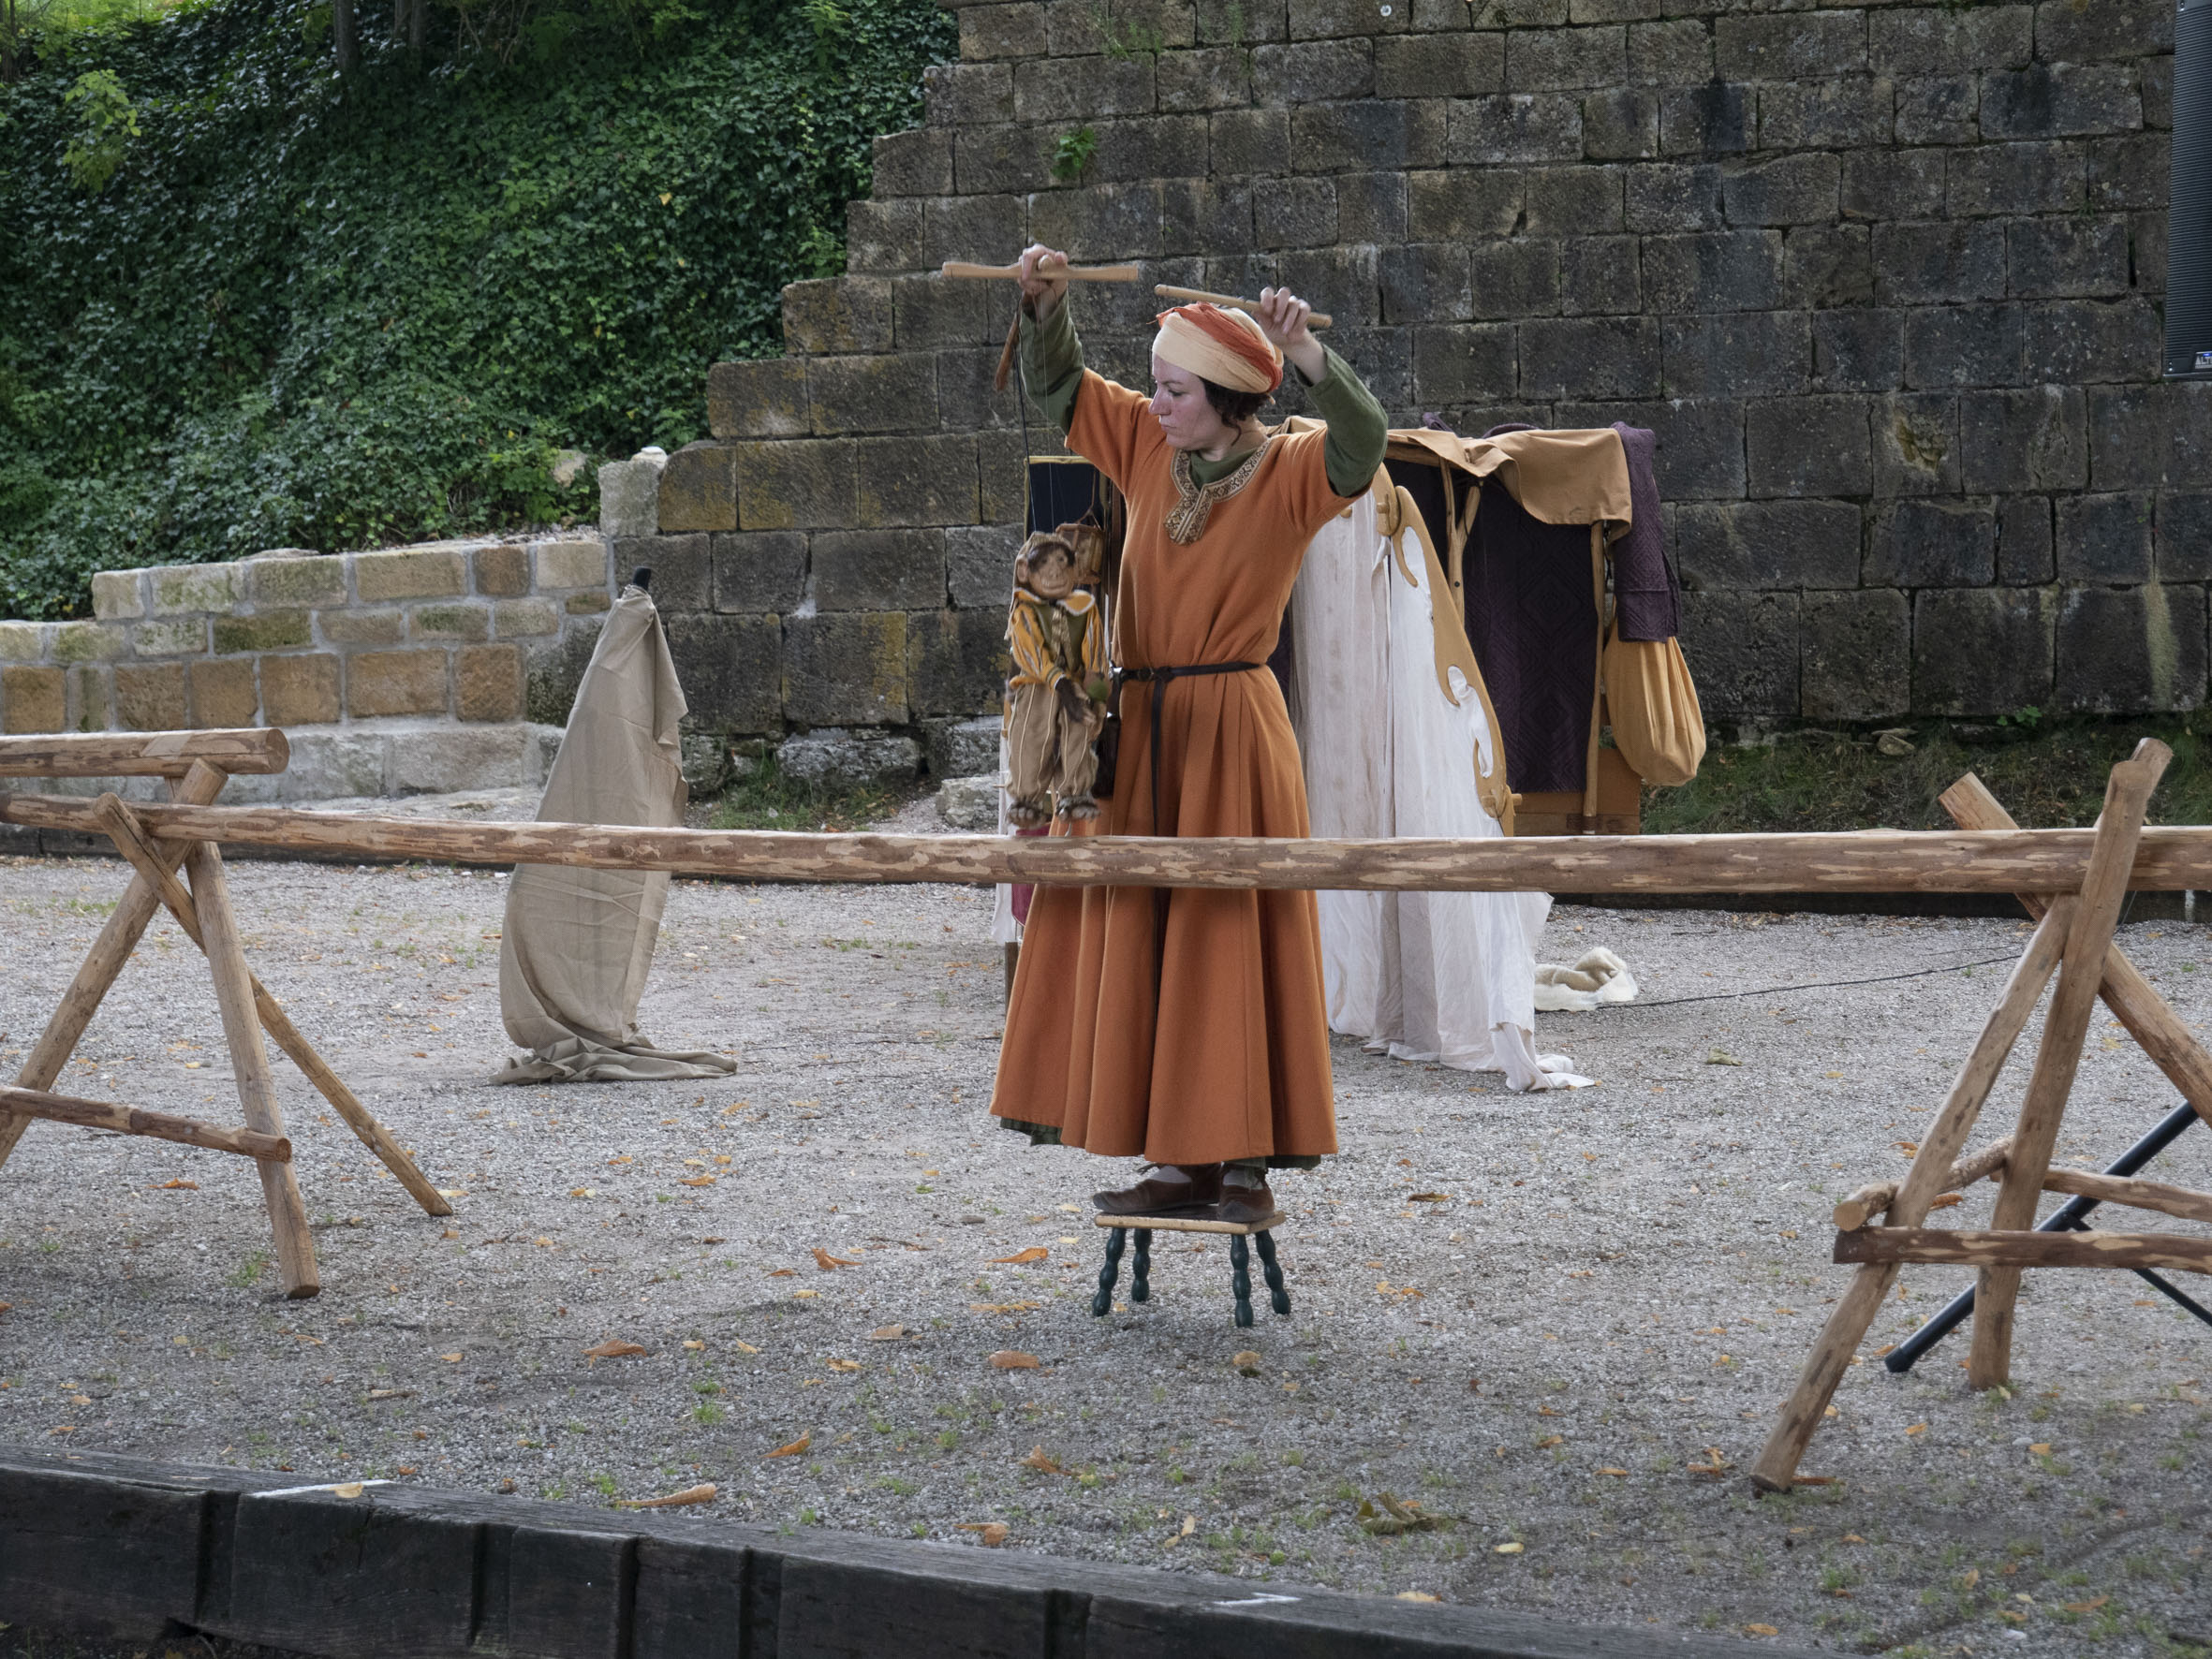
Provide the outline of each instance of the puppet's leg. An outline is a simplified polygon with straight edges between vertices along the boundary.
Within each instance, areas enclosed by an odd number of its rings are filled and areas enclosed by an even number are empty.
[[[1009,771],[1007,789],[1010,800],[1008,816],[1016,825],[1032,826],[1049,822],[1053,812],[1051,789],[1057,765],[1056,706],[1047,687],[1028,683],[1010,689],[1008,724]]]
[[[1089,720],[1070,720],[1062,712],[1059,727],[1058,783],[1060,815],[1072,819],[1095,819],[1099,810],[1092,789],[1097,777],[1098,760],[1092,745],[1096,728]]]

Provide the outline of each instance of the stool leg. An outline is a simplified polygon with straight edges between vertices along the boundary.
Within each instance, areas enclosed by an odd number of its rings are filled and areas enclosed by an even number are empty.
[[[1265,1282],[1269,1289],[1273,1307],[1276,1314],[1287,1316],[1290,1312],[1290,1300],[1270,1233],[1263,1230],[1254,1235],[1262,1266]]]
[[[1253,1326],[1254,1316],[1250,1302],[1249,1253],[1245,1234],[1231,1235],[1231,1285],[1234,1300],[1234,1322],[1240,1329]]]
[[[1104,1316],[1112,1311],[1113,1287],[1117,1279],[1120,1260],[1125,1245],[1127,1229],[1117,1227],[1110,1229],[1104,1262],[1098,1275],[1098,1288],[1093,1299],[1091,1310],[1095,1316]]]
[[[1135,1229],[1134,1252],[1132,1261],[1132,1285],[1130,1299],[1132,1302],[1141,1303],[1147,1301],[1149,1297],[1149,1248],[1151,1228]]]

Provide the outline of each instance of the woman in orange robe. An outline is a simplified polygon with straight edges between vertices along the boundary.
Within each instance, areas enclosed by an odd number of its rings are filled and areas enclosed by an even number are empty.
[[[1128,524],[1114,618],[1122,724],[1117,782],[1098,820],[1055,833],[1299,837],[1309,833],[1302,766],[1279,685],[1265,668],[1307,543],[1316,530],[1366,490],[1384,453],[1383,412],[1354,373],[1307,331],[1307,306],[1286,290],[1262,290],[1259,326],[1234,313],[1192,305],[1161,315],[1151,399],[1083,369],[1062,283],[1036,277],[1038,260],[1060,257],[1034,246],[1023,255],[1023,373],[1030,392],[1126,497]],[[1317,911],[1312,892],[1173,889],[1161,907],[1158,888],[1041,888],[1033,901],[1013,987],[992,1113],[1040,1139],[1150,1162],[1152,1175],[1094,1200],[1106,1213],[1212,1215],[1249,1223],[1274,1212],[1266,1169],[1310,1166],[1337,1150]],[[1329,431],[1269,435],[1256,418],[1287,358],[1301,374]]]

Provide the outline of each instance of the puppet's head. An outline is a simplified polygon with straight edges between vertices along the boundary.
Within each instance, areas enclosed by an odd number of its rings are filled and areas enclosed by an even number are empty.
[[[1026,539],[1016,561],[1015,580],[1018,588],[1046,601],[1065,600],[1079,584],[1082,575],[1082,553],[1073,540],[1059,532],[1036,532]]]

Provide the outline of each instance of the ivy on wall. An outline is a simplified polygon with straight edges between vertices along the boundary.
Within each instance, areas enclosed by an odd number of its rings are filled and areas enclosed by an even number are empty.
[[[359,65],[333,72],[328,0],[201,0],[158,22],[49,40],[0,99],[0,609],[16,617],[81,613],[93,569],[230,557],[278,545],[333,550],[588,515],[596,509],[591,464],[558,485],[553,465],[563,449],[596,459],[702,435],[704,370],[713,360],[780,352],[780,286],[842,271],[845,202],[868,191],[870,139],[919,119],[921,69],[956,53],[956,25],[932,0],[655,0],[651,10],[598,0],[435,7],[410,50],[408,14],[358,10]]]

